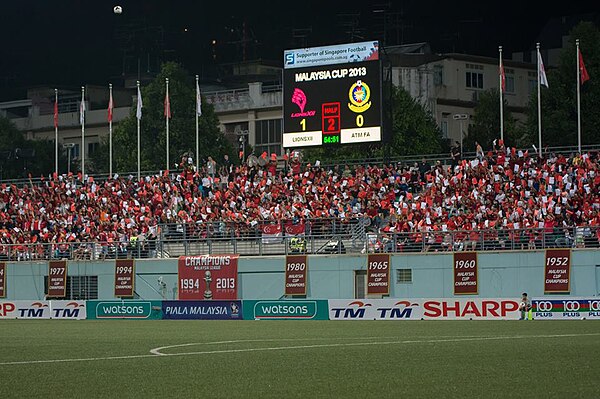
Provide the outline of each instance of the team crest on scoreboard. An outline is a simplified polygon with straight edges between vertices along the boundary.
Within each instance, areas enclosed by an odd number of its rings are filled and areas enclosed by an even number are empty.
[[[356,80],[358,81],[352,85],[349,90],[349,97],[350,103],[347,104],[350,110],[356,113],[361,113],[369,109],[371,105],[370,98],[371,93],[368,85],[364,82],[360,80]]]

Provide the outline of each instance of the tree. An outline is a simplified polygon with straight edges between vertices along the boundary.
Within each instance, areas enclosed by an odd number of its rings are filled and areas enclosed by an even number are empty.
[[[141,170],[164,170],[166,166],[166,132],[164,112],[165,78],[169,78],[169,92],[172,116],[169,129],[170,165],[171,170],[181,160],[181,156],[187,152],[195,153],[195,122],[196,98],[193,78],[177,63],[169,62],[162,65],[161,71],[151,83],[141,89],[144,107],[142,113],[140,138],[141,154]],[[129,116],[118,124],[113,133],[113,170],[118,173],[137,171],[137,130],[136,109],[134,105]],[[219,122],[212,105],[202,102],[202,114],[199,118],[199,157],[201,161],[209,156],[219,160],[227,153],[233,160],[234,150],[218,128]],[[108,171],[108,138],[106,138],[92,157],[95,172]]]
[[[575,40],[580,39],[580,47],[586,67],[591,79],[581,86],[582,144],[596,144],[600,142],[600,31],[593,23],[581,22],[570,31],[568,43],[561,53],[558,68],[548,70],[547,75],[549,83],[549,88],[542,87],[542,121],[543,145],[558,146],[577,146],[576,69],[576,51]],[[538,144],[538,127],[537,96],[532,94],[529,105],[527,125],[527,138],[528,144]]]
[[[391,137],[388,143],[360,144],[337,147],[322,147],[311,149],[305,151],[305,159],[312,161],[318,159],[322,161],[339,161],[351,159],[356,160],[374,158],[380,158],[385,155],[391,157],[396,156],[439,153],[442,149],[441,138],[441,133],[432,115],[405,90],[398,87],[393,87],[391,93],[392,110],[391,115]],[[388,153],[384,155],[384,147]]]
[[[475,140],[485,149],[492,147],[493,140],[500,138],[500,127],[499,90],[495,88],[484,91],[481,94],[479,100],[474,110],[473,123],[469,126],[467,135],[463,140],[463,146],[466,152],[470,150],[475,151]],[[510,146],[519,146],[520,137],[517,131],[516,121],[508,109],[506,99],[504,99],[504,140]]]
[[[26,177],[30,174],[33,176],[51,175],[54,171],[54,141],[44,140],[26,140],[23,135],[9,119],[0,116],[0,178],[5,179]],[[63,165],[66,171],[66,162],[64,156],[59,155],[59,164]]]

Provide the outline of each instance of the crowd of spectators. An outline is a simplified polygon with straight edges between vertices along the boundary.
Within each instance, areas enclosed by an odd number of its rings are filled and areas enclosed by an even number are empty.
[[[138,181],[131,176],[117,176],[100,182],[89,176],[83,182],[79,176],[67,175],[20,185],[5,183],[0,186],[0,255],[5,254],[9,245],[24,253],[32,243],[51,243],[57,253],[78,242],[76,255],[85,258],[91,250],[88,241],[101,246],[101,256],[106,256],[110,250],[126,251],[133,241],[151,251],[165,224],[198,225],[197,238],[207,235],[206,226],[235,226],[228,230],[237,235],[256,230],[261,223],[291,220],[333,219],[343,221],[359,218],[368,220],[375,232],[383,234],[401,233],[402,239],[395,240],[398,251],[409,244],[421,244],[428,250],[474,249],[482,234],[489,234],[486,239],[500,242],[504,239],[520,243],[523,248],[535,248],[541,240],[541,233],[555,234],[569,243],[569,231],[578,226],[597,226],[600,222],[600,177],[597,153],[575,154],[570,156],[550,154],[544,157],[505,147],[501,142],[486,154],[479,147],[474,159],[453,158],[452,165],[430,164],[425,160],[409,165],[400,163],[372,165],[322,167],[293,160],[280,169],[275,159],[266,160],[262,165],[233,165],[228,159],[210,160],[197,170],[190,158],[184,157],[181,163],[182,172],[147,176]]]

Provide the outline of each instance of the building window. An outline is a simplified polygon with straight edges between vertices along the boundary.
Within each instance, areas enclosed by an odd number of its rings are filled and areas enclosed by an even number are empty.
[[[98,276],[67,276],[66,287],[66,295],[65,300],[91,300],[98,299]],[[44,292],[47,296],[48,285],[47,282],[48,276],[44,276]]]
[[[76,143],[71,149],[71,158],[74,159],[79,158],[80,152],[80,144],[78,144]],[[68,149],[67,150],[68,152]]]
[[[505,78],[505,89],[506,93],[514,93],[515,91],[514,75],[506,75]]]
[[[443,139],[447,139],[448,137],[448,121],[446,120],[442,120],[440,128],[442,132],[442,137]]]
[[[282,137],[282,119],[274,119],[272,120],[261,120],[256,122],[256,131],[255,154],[259,155],[266,151],[269,155],[273,153],[277,155],[281,155]]]
[[[399,284],[411,284],[412,282],[412,269],[397,269],[397,276],[396,283]]]
[[[466,87],[469,88],[483,89],[483,73],[471,71],[467,71],[466,74]]]
[[[537,81],[538,80],[529,78],[528,83],[528,92],[529,94],[533,94],[536,91],[537,87]]]
[[[97,150],[99,146],[99,143],[95,142],[96,143],[88,143],[87,154],[90,155],[94,154]]]
[[[437,86],[442,86],[443,84],[443,66],[441,65],[434,65],[433,69],[434,85]]]

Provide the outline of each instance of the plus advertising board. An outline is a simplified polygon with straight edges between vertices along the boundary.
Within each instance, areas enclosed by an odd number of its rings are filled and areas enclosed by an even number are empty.
[[[66,297],[67,266],[67,262],[64,260],[60,260],[56,261],[49,261],[48,264],[47,295],[51,298],[62,298]]]
[[[454,252],[453,259],[454,292],[455,295],[474,295],[478,294],[478,273],[477,252]]]
[[[87,319],[150,319],[154,320],[158,319],[162,319],[162,306],[161,301],[148,301],[138,300],[116,301],[108,301],[95,300],[91,301],[87,301]]]
[[[238,255],[226,254],[211,254],[213,255],[189,256],[181,256],[178,261],[178,299],[183,300],[233,300],[237,299],[237,277]]]
[[[306,255],[286,255],[285,274],[285,295],[293,296],[294,295],[306,295],[307,289],[306,284],[307,278],[308,264]]]
[[[519,303],[512,299],[450,299],[442,298],[440,299],[365,299],[329,300],[329,316],[331,320],[419,320],[423,319],[440,320],[484,320],[519,319],[520,315],[518,309]]]
[[[533,318],[540,320],[558,320],[589,319],[600,319],[600,298],[586,298],[564,297],[544,297],[542,298],[534,298],[532,302]]]
[[[391,261],[389,254],[369,254],[367,258],[367,295],[389,295],[389,284]]]
[[[33,300],[35,301],[21,300],[16,300],[14,301],[0,301],[0,319],[50,319],[51,314],[49,301]]]
[[[328,320],[328,300],[244,300],[242,308],[243,310],[243,318],[246,320]]]
[[[6,296],[6,263],[4,262],[0,262],[0,298],[5,298]]]
[[[117,259],[115,262],[115,270],[114,297],[131,298],[134,296],[135,282],[135,263],[133,259],[125,259],[121,260]]]
[[[215,320],[237,320],[242,318],[241,310],[242,306],[241,301],[237,300],[225,301],[188,301],[185,300],[181,301],[163,301],[162,304],[163,319],[178,319],[185,320],[192,319]]]
[[[68,300],[51,300],[50,303],[50,318],[55,319],[64,319],[79,320],[86,319],[86,301]]]
[[[558,293],[566,294],[570,293],[570,277],[571,255],[571,249],[547,249],[545,255],[544,291],[545,294]]]

